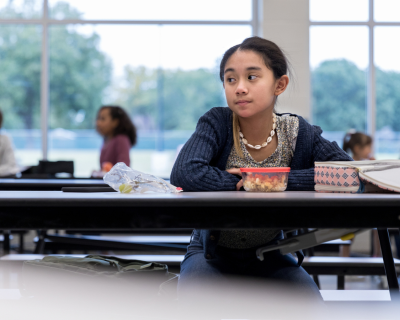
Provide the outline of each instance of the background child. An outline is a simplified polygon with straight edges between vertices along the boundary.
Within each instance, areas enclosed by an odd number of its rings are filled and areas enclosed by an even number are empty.
[[[119,162],[123,162],[128,166],[130,166],[130,159],[129,152],[132,146],[136,145],[137,136],[135,127],[125,110],[118,106],[102,106],[98,112],[96,122],[96,130],[104,139],[104,143],[101,150],[100,161],[100,168],[103,169],[103,166],[109,166],[109,164],[114,165]]]
[[[376,160],[371,156],[372,146],[373,141],[371,137],[363,133],[359,132],[350,132],[345,135],[343,145],[343,149],[350,154],[355,161],[368,160]]]

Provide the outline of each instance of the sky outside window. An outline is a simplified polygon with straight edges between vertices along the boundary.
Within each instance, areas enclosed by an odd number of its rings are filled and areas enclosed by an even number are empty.
[[[311,69],[315,68],[322,62],[327,60],[344,59],[351,61],[359,68],[365,70],[368,66],[368,28],[365,26],[312,26],[310,29],[310,65]]]
[[[211,20],[234,20],[247,21],[251,20],[251,0],[205,0],[199,1],[177,0],[131,0],[95,1],[95,6],[93,0],[71,0],[65,1],[49,0],[50,9],[61,3],[67,3],[81,12],[80,18],[87,20],[89,19],[104,20]],[[53,14],[51,18],[60,19],[77,18],[73,13],[65,14]]]
[[[42,17],[43,0],[0,0],[0,19],[38,19]]]
[[[374,20],[378,22],[400,22],[400,1],[398,0],[375,0],[374,3]]]
[[[368,5],[368,0],[310,0],[310,21],[337,21],[335,22],[344,21],[368,21],[369,12]]]

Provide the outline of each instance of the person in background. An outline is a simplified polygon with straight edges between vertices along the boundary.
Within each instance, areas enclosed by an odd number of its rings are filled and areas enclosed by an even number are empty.
[[[363,133],[359,132],[350,132],[345,135],[343,143],[343,150],[350,154],[355,161],[368,160],[376,160],[371,156],[372,148],[372,143],[373,141],[371,137]]]
[[[7,176],[14,175],[20,171],[15,159],[14,152],[10,138],[6,135],[0,133],[0,176]],[[0,129],[2,128],[3,120],[3,115],[0,109]]]
[[[135,127],[125,110],[118,106],[102,106],[98,112],[96,122],[96,130],[104,139],[104,143],[101,150],[100,161],[100,167],[101,169],[112,166],[119,162],[123,162],[128,166],[130,166],[130,159],[129,152],[132,146],[136,145],[137,136]]]

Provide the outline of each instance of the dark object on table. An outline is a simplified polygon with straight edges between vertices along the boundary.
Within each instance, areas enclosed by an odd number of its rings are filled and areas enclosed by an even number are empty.
[[[64,192],[104,192],[116,192],[113,188],[109,187],[63,187],[62,190]]]
[[[30,167],[25,170],[21,172],[21,178],[31,177],[36,179],[43,178],[54,178],[57,174],[61,173],[65,173],[70,175],[72,178],[74,174],[74,161],[50,161],[40,160],[38,165]]]

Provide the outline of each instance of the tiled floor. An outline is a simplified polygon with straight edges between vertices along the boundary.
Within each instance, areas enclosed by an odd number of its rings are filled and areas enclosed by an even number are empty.
[[[345,276],[345,290],[373,290],[388,289],[384,287],[385,283],[381,276]],[[320,284],[322,290],[337,290],[337,280],[336,276],[319,276]]]

